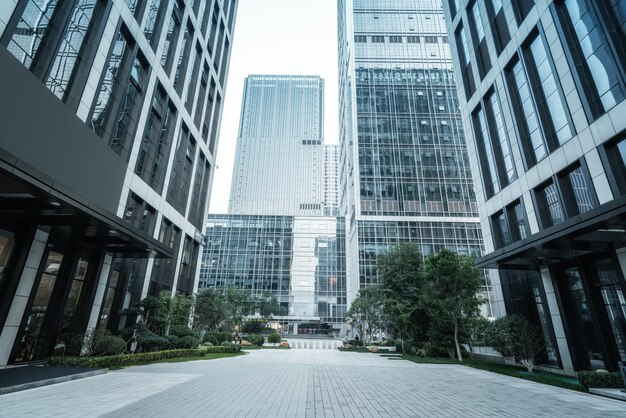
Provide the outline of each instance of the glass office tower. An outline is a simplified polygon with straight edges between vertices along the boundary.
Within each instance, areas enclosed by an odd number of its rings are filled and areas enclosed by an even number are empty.
[[[377,283],[375,268],[377,254],[384,253],[390,246],[406,241],[420,243],[424,257],[446,247],[460,254],[481,256],[482,244],[475,197],[456,90],[456,85],[440,1],[434,0],[340,0],[338,4],[339,34],[340,115],[340,180],[341,212],[346,218],[349,299],[354,298],[358,289]],[[493,315],[490,303],[485,306],[485,316]],[[491,300],[490,287],[486,284],[484,294]]]
[[[576,370],[603,369],[616,370],[618,361],[626,361],[626,240],[624,215],[626,211],[626,94],[625,47],[626,3],[621,1],[566,0],[562,1],[502,0],[476,1],[452,0],[443,2],[459,85],[460,107],[469,140],[468,145],[485,245],[485,255],[477,261],[480,267],[493,268],[492,281],[500,282],[507,312],[523,314],[542,328],[548,349],[548,362],[570,374]]]
[[[2,92],[0,125],[0,364],[37,361],[53,353],[62,353],[69,339],[99,325],[115,331],[134,322],[136,318],[120,315],[120,311],[163,289],[191,294],[196,290],[203,228],[207,211],[234,23],[238,5],[236,0],[72,0],[65,1],[9,0],[0,5],[0,88]]]
[[[321,215],[324,183],[323,174],[324,153],[323,138],[323,80],[318,76],[264,75],[249,75],[245,81],[239,132],[230,195],[229,214]]]

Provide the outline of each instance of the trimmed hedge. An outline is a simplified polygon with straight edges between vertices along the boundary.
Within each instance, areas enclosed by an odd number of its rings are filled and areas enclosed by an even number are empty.
[[[45,366],[64,367],[81,367],[100,368],[123,367],[144,364],[160,360],[184,357],[202,357],[209,353],[232,353],[240,351],[237,347],[204,347],[199,349],[182,349],[151,352],[98,357],[50,357],[44,360]]]
[[[589,388],[624,388],[624,382],[620,373],[618,372],[603,372],[586,371],[578,373],[578,378],[582,386],[588,391]]]

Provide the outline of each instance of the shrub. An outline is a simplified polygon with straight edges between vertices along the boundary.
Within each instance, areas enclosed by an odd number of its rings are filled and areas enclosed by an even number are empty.
[[[210,342],[204,342],[200,345],[203,347],[213,347],[214,345]]]
[[[228,341],[224,341],[219,345],[225,347],[229,347],[233,344],[232,343]]]
[[[358,347],[362,347],[364,344],[362,340],[348,340],[347,343],[353,346]]]
[[[437,346],[429,346],[426,350],[426,355],[427,357],[440,358],[448,358],[449,356],[448,350],[444,348]]]
[[[485,342],[499,352],[505,357],[513,357],[527,367],[528,371],[532,372],[536,363],[545,352],[545,343],[542,332],[539,328],[532,324],[524,317],[520,315],[512,314],[497,319],[488,325],[485,334]]]
[[[587,371],[578,373],[578,378],[582,386],[588,391],[589,388],[624,388],[624,382],[620,373],[618,372],[607,372]]]
[[[188,335],[181,338],[180,337],[179,344],[179,348],[192,349],[194,349],[198,347],[199,343],[199,339],[193,336],[189,335]]]
[[[196,337],[196,333],[193,330],[186,326],[182,325],[175,325],[170,327],[169,334],[172,335],[179,337],[177,338],[182,338],[188,336]]]
[[[343,344],[343,345],[338,347],[339,350],[342,351],[355,351],[356,349],[353,345],[349,344]]]
[[[115,355],[124,353],[127,349],[127,345],[125,341],[121,338],[116,336],[110,335],[105,335],[100,337],[99,337],[94,346],[93,350],[92,355],[96,356],[100,356]]]
[[[164,337],[165,338],[168,340],[167,349],[175,349],[180,348],[179,345],[180,338],[174,335],[169,335]]]
[[[210,342],[214,345],[218,345],[223,341],[229,341],[233,338],[232,337],[231,333],[227,332],[207,332],[203,337],[202,341],[205,342]]]
[[[268,336],[268,343],[270,343],[274,344],[274,348],[276,343],[280,343],[281,341],[281,336],[277,333],[273,333]]]
[[[247,339],[254,345],[258,346],[262,346],[265,342],[265,337],[264,337],[261,335],[249,335]]]

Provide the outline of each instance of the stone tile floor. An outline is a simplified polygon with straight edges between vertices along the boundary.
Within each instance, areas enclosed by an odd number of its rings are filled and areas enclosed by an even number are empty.
[[[370,353],[343,353],[336,350],[257,350],[240,357],[182,363],[159,364],[129,368],[104,375],[0,396],[0,417],[189,417],[513,417],[626,417],[626,403],[456,365],[428,365],[388,359]]]

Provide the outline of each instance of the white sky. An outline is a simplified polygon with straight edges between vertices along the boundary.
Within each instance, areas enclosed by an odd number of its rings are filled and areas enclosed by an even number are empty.
[[[251,74],[312,75],[320,75],[325,81],[325,137],[325,143],[338,143],[338,126],[337,35],[336,0],[240,0],[234,32],[232,51],[217,153],[217,164],[210,202],[210,213],[226,213],[227,209],[238,130],[244,79]]]

